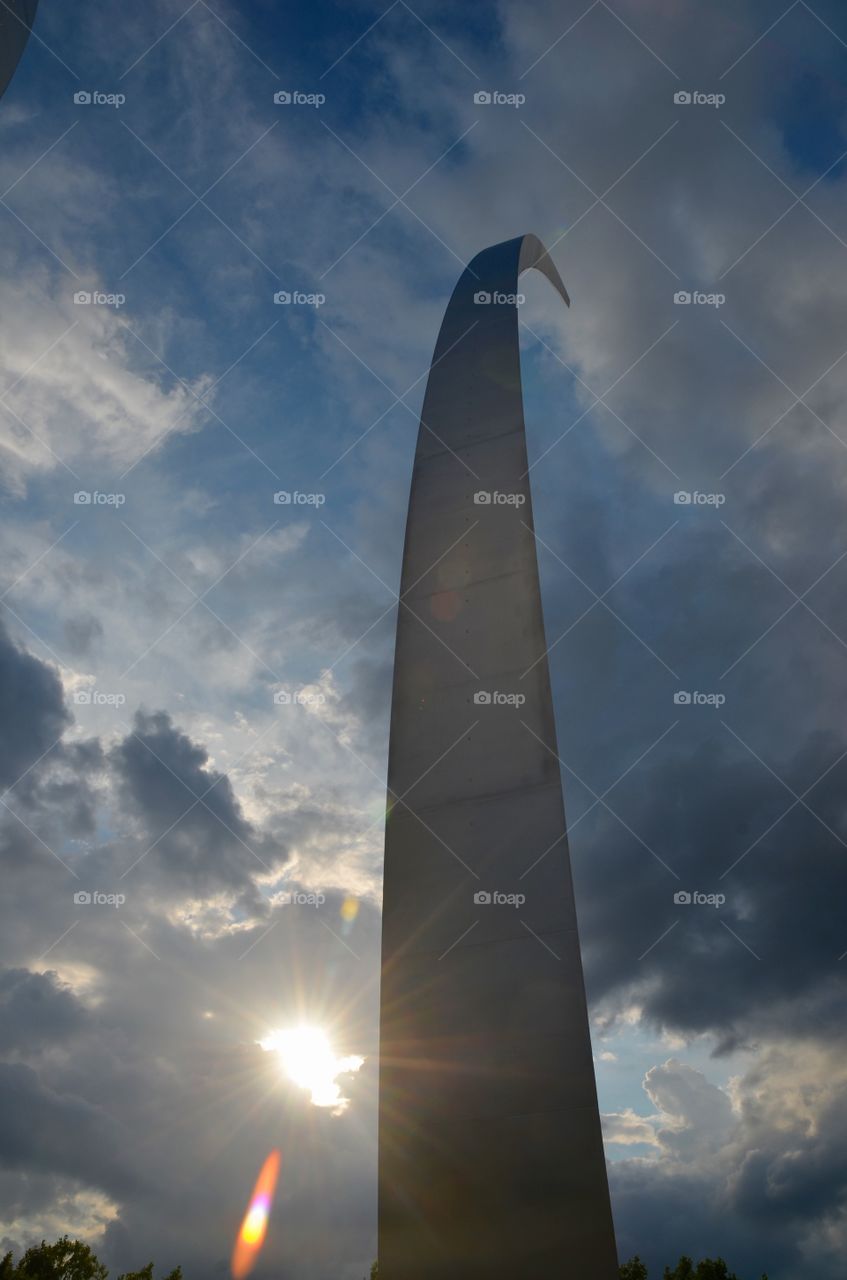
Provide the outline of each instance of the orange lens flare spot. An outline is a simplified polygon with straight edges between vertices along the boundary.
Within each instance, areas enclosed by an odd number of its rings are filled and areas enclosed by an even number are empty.
[[[240,1240],[247,1244],[262,1244],[266,1232],[268,1216],[268,1207],[264,1204],[255,1204],[249,1209],[242,1226],[240,1236]]]
[[[269,1154],[259,1173],[248,1208],[238,1234],[232,1256],[231,1270],[234,1280],[242,1280],[253,1270],[265,1239],[270,1211],[280,1167],[280,1152],[275,1150]]]

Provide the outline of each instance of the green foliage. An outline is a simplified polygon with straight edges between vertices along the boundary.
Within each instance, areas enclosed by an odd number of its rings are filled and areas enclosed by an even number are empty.
[[[683,1255],[673,1269],[665,1267],[662,1280],[739,1280],[738,1275],[729,1272],[726,1262],[722,1259],[703,1259],[695,1265],[691,1258]],[[648,1280],[648,1270],[637,1255],[619,1267],[620,1280]],[[767,1276],[763,1274],[760,1280],[768,1280]],[[1,1272],[0,1280],[4,1280]]]
[[[620,1280],[647,1280],[648,1273],[645,1265],[641,1261],[637,1255],[622,1265],[619,1270]]]
[[[153,1263],[149,1262],[144,1268],[136,1272],[123,1274],[116,1280],[154,1280],[153,1271]],[[182,1272],[180,1267],[176,1267],[164,1280],[182,1280]],[[0,1280],[3,1280],[2,1274],[0,1274]]]
[[[666,1268],[664,1274],[664,1280],[740,1280],[734,1273],[729,1273],[727,1265],[723,1259],[703,1259],[695,1266],[692,1259],[682,1256],[674,1270]]]
[[[730,1273],[723,1259],[703,1259],[695,1266],[692,1259],[682,1256],[674,1269],[665,1268],[663,1280],[740,1280],[734,1273]],[[619,1267],[620,1280],[648,1280],[648,1269],[637,1254]],[[374,1261],[370,1274],[370,1280],[378,1280],[378,1264]],[[5,1275],[0,1267],[0,1280],[5,1280]],[[133,1276],[118,1280],[136,1280]],[[768,1280],[767,1275],[763,1274],[760,1280]]]
[[[0,1280],[108,1280],[108,1271],[88,1246],[77,1240],[72,1241],[66,1235],[52,1244],[42,1243],[31,1248],[15,1264],[11,1252],[0,1259]],[[663,1280],[740,1280],[737,1275],[730,1272],[724,1259],[703,1259],[695,1265],[691,1258],[682,1256],[674,1269],[665,1267]],[[648,1270],[637,1255],[619,1267],[620,1280],[648,1280]],[[154,1280],[154,1266],[151,1262],[136,1272],[122,1274],[116,1280]],[[163,1280],[183,1280],[181,1268],[177,1267]],[[375,1260],[371,1268],[369,1280],[379,1280],[378,1264]],[[760,1280],[768,1280],[767,1275],[762,1275]]]
[[[44,1241],[28,1250],[15,1265],[12,1253],[7,1253],[0,1261],[0,1280],[108,1280],[108,1271],[88,1246],[77,1240],[72,1241],[66,1235],[50,1246]],[[138,1271],[120,1276],[116,1280],[154,1280],[152,1261]],[[182,1270],[178,1267],[163,1280],[182,1280]]]
[[[3,1270],[0,1275],[9,1280],[107,1280],[108,1272],[88,1246],[77,1240],[71,1241],[66,1235],[51,1245],[42,1240],[41,1244],[28,1249],[15,1266],[13,1266],[11,1253],[3,1259]]]
[[[663,1280],[694,1280],[695,1274],[693,1260],[683,1254],[680,1259],[676,1267],[673,1271],[668,1267],[665,1268],[663,1275]]]

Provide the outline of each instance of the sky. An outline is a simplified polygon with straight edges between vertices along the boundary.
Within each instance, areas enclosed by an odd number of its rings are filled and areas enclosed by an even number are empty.
[[[776,5],[758,0],[555,0],[461,6],[151,0],[142,6],[40,3],[33,35],[0,108],[0,483],[1,613],[0,1250],[68,1232],[89,1240],[112,1269],[182,1264],[187,1280],[228,1275],[231,1248],[259,1169],[272,1146],[283,1152],[278,1193],[257,1278],[360,1280],[376,1251],[376,1076],[381,868],[391,666],[405,513],[420,405],[440,319],[460,270],[482,247],[532,231],[547,244],[573,300],[570,312],[536,273],[524,277],[520,323],[528,444],[559,746],[618,1249],[659,1269],[682,1253],[724,1255],[743,1280],[838,1280],[847,1243],[847,1069],[845,1065],[847,584],[847,19],[837,0]],[[260,1042],[299,1024],[322,1027],[348,1067],[322,1107]]]

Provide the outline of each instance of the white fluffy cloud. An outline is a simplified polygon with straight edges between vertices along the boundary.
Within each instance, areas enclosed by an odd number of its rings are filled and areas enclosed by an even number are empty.
[[[20,495],[31,471],[63,469],[69,485],[76,479],[81,489],[97,467],[112,473],[131,466],[174,433],[195,431],[208,413],[201,401],[212,380],[204,375],[184,386],[164,370],[151,371],[149,355],[129,332],[132,313],[106,305],[75,305],[68,287],[57,298],[39,275],[9,287],[0,327],[4,392],[0,412],[6,483]],[[95,282],[78,282],[89,292],[105,291]]]

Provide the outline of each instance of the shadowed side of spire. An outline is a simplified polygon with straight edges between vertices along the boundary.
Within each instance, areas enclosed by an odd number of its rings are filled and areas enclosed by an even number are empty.
[[[516,299],[520,272],[535,267],[569,301],[557,270],[537,237],[526,236],[486,249],[471,261],[454,290],[438,337],[422,411],[412,482],[401,583],[390,738],[385,864],[381,1012],[379,1266],[384,1280],[540,1280],[556,1275],[582,1280],[615,1280],[617,1269],[568,853],[534,536],[522,402]]]
[[[30,35],[36,12],[38,0],[5,0],[0,7],[0,97],[2,97],[13,77]]]

